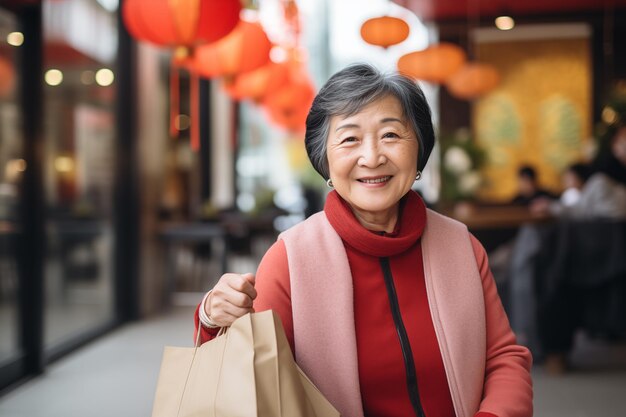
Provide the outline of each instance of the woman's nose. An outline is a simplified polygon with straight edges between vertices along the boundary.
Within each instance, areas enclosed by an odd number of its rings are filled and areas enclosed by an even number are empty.
[[[362,166],[371,168],[379,166],[386,162],[386,157],[383,151],[379,145],[377,141],[364,141],[361,147],[361,154],[358,161],[359,166]]]

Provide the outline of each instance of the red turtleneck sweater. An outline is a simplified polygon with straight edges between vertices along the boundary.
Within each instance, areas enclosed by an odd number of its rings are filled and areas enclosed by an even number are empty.
[[[388,258],[402,320],[409,340],[415,367],[421,404],[427,417],[454,417],[455,415],[443,363],[429,309],[425,285],[420,237],[424,229],[426,218],[425,205],[416,193],[410,192],[400,201],[400,215],[394,233],[372,232],[360,225],[346,202],[334,191],[328,195],[324,210],[329,221],[344,243],[353,279],[355,324],[360,384],[365,417],[406,417],[415,415],[408,393],[405,364],[381,265],[381,258]],[[259,266],[256,276],[257,299],[254,304],[256,311],[272,309],[280,315],[286,334],[293,349],[293,323],[290,293],[290,280],[286,249],[283,241],[279,240],[268,251]],[[217,332],[203,328],[202,341],[211,339]],[[478,413],[485,417],[496,417],[488,413]]]

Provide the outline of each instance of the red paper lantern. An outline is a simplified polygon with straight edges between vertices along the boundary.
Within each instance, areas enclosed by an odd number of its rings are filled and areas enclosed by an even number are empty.
[[[410,29],[408,24],[402,19],[389,16],[383,16],[366,20],[361,27],[361,37],[368,43],[386,48],[392,45],[397,44],[403,41],[408,37]]]
[[[315,89],[308,75],[302,69],[297,73],[292,73],[292,77],[288,85],[269,95],[264,102],[264,106],[271,121],[280,126],[292,131],[304,132],[306,119],[315,95]]]
[[[481,96],[494,89],[500,83],[500,75],[496,68],[487,64],[474,63],[466,65],[455,74],[447,80],[446,85],[450,93],[458,98],[467,99],[473,99]]]
[[[233,30],[237,24],[241,7],[240,0],[124,0],[122,8],[123,20],[130,34],[135,38],[162,46],[181,46],[190,47],[203,43],[213,42],[223,37]]]
[[[194,67],[199,74],[205,77],[228,76],[233,76],[239,73],[243,73],[257,69],[269,63],[270,59],[269,55],[272,45],[260,23],[254,22],[240,21],[235,29],[225,37],[214,43],[199,47],[195,50]]]
[[[170,132],[173,137],[179,136],[175,121],[178,114],[179,88],[178,67],[187,65],[193,53],[193,48],[200,44],[217,41],[232,31],[239,21],[241,6],[240,0],[125,0],[122,6],[123,21],[130,34],[140,40],[151,42],[157,45],[177,48],[175,56],[172,60],[170,79]],[[199,131],[197,121],[198,107],[197,74],[191,74],[190,103],[192,117],[191,132],[191,147],[197,150],[199,142]]]
[[[397,66],[400,73],[413,78],[436,83],[442,83],[460,69],[466,61],[466,55],[464,51],[456,45],[449,43],[441,43],[423,50],[410,53],[402,56],[398,61]]]
[[[4,97],[9,95],[12,92],[15,80],[15,71],[13,65],[7,60],[0,56],[0,97]]]
[[[230,97],[236,100],[249,99],[257,103],[261,102],[268,93],[273,91],[277,91],[288,84],[291,62],[275,63],[272,62],[256,70],[240,74],[231,82],[224,85],[224,89],[228,93]]]

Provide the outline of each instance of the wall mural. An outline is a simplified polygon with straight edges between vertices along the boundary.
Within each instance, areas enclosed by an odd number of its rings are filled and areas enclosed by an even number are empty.
[[[485,180],[480,195],[485,200],[506,201],[516,194],[516,175],[519,165],[530,164],[537,169],[541,186],[560,192],[560,175],[566,166],[583,159],[584,144],[591,138],[591,88],[590,47],[588,39],[563,39],[559,40],[531,40],[484,43],[478,44],[477,53],[479,61],[489,63],[497,67],[502,77],[500,86],[474,103],[472,116],[475,135],[478,141],[487,151],[488,157],[483,169]]]

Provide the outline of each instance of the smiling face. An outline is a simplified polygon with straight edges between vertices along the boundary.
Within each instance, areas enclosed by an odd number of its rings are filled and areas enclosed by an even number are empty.
[[[390,95],[371,103],[352,116],[335,116],[331,118],[329,134],[327,141],[327,154],[330,176],[334,187],[341,197],[350,204],[357,218],[364,226],[372,230],[393,230],[397,216],[399,200],[410,190],[417,172],[418,142],[416,135],[406,119],[401,105],[398,99]]]

